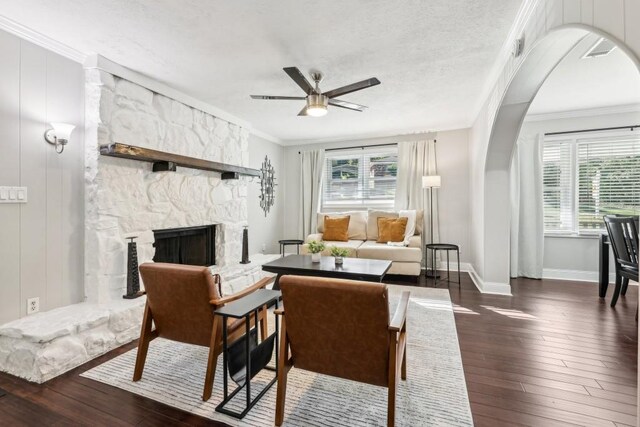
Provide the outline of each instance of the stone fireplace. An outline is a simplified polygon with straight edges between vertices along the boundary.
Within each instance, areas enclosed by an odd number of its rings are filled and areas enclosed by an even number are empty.
[[[224,294],[234,293],[264,276],[259,265],[278,256],[255,255],[249,265],[240,265],[243,226],[247,224],[247,178],[223,181],[218,173],[178,167],[175,172],[153,172],[151,163],[99,155],[99,145],[117,142],[240,166],[248,166],[248,130],[97,69],[87,69],[85,91],[85,281],[85,302],[55,309],[13,321],[0,327],[0,370],[40,383],[63,373],[138,337],[146,297],[129,300],[121,298],[126,292],[127,238],[136,237],[139,264],[156,260],[216,266],[211,268],[222,276]]]
[[[242,228],[247,222],[247,192],[248,178],[225,180],[217,173],[178,167],[176,172],[154,172],[150,163],[133,160],[101,156],[97,150],[100,145],[118,142],[172,153],[241,166],[248,166],[248,130],[97,69],[88,69],[86,78],[85,197],[85,291],[87,301],[101,303],[121,299],[126,285],[126,238],[137,235],[138,258],[140,263],[152,261],[159,247],[154,230],[199,227],[216,224],[213,252],[218,268],[241,260],[241,242]]]

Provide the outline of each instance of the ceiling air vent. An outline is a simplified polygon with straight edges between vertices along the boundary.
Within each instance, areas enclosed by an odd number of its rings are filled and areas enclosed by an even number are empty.
[[[600,38],[585,54],[582,58],[592,58],[605,56],[607,55],[616,48],[615,44],[609,40],[605,38]]]

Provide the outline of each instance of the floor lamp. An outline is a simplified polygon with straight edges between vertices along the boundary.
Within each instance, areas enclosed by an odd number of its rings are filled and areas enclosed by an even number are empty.
[[[441,184],[441,176],[437,175],[431,175],[427,176],[422,176],[422,187],[429,190],[430,197],[430,201],[429,205],[430,209],[430,244],[434,243],[433,238],[433,193],[435,188],[440,188]],[[427,264],[426,269],[427,277],[438,278],[439,276],[435,267],[436,256],[435,255],[435,250],[432,250],[432,271],[430,272]]]

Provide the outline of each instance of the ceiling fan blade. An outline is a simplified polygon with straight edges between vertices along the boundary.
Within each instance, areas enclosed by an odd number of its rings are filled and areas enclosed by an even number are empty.
[[[308,116],[307,111],[307,106],[306,106],[299,112],[298,116]]]
[[[308,95],[315,93],[315,89],[304,76],[297,67],[286,67],[282,69],[298,84],[298,86]]]
[[[253,99],[274,100],[304,100],[307,98],[305,97],[281,96],[258,95],[251,95],[249,96]]]
[[[344,101],[333,99],[329,100],[329,105],[342,108],[360,112],[362,112],[368,108],[368,107],[361,105]]]
[[[323,93],[326,97],[333,98],[340,96],[357,91],[380,84],[380,81],[374,77],[355,83],[345,86]]]

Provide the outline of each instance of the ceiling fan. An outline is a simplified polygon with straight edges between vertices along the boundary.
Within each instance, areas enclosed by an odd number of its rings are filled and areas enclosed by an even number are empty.
[[[357,104],[336,99],[335,98],[380,84],[380,81],[375,77],[325,92],[320,91],[319,85],[323,78],[322,74],[318,72],[311,72],[310,76],[315,83],[315,87],[308,81],[297,67],[287,67],[283,69],[298,85],[306,94],[306,97],[284,96],[251,95],[251,99],[278,100],[306,100],[306,105],[297,116],[310,116],[319,117],[327,114],[327,109],[329,105],[355,111],[362,112],[368,107]]]

